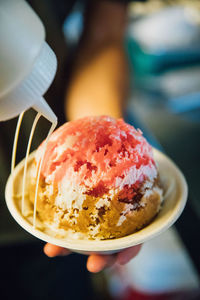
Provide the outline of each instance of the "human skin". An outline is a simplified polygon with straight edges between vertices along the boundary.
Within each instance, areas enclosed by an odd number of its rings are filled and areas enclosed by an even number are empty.
[[[89,272],[96,273],[102,271],[105,267],[110,267],[116,263],[123,265],[127,263],[134,257],[137,255],[141,248],[141,245],[136,245],[138,246],[131,247],[124,250],[116,254],[110,255],[103,255],[93,254],[88,257],[87,262],[87,268]],[[44,252],[48,257],[65,256],[71,254],[71,252],[67,249],[51,244],[47,243],[44,247]]]
[[[65,112],[68,120],[73,120],[90,115],[109,115],[113,117],[118,118],[122,116],[123,106],[124,100],[127,96],[128,84],[128,70],[124,48],[123,46],[124,34],[126,26],[127,6],[118,2],[106,1],[98,1],[92,1],[85,14],[85,26],[76,57],[71,80],[66,93],[66,99]],[[101,255],[93,254],[88,257],[87,264],[88,271],[96,273],[116,263],[121,265],[125,264],[138,254],[142,245],[138,245],[127,249],[113,255]],[[50,257],[69,255],[71,252],[67,249],[47,243],[44,248],[44,253]]]

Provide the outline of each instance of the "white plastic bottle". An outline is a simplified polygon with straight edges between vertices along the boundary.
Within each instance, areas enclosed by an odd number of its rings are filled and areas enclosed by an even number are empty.
[[[43,95],[50,85],[55,75],[57,66],[56,56],[45,41],[45,32],[43,24],[28,4],[23,0],[0,0],[0,121],[6,120],[14,117],[31,107],[40,113],[49,120],[55,124],[57,118],[44,99]]]

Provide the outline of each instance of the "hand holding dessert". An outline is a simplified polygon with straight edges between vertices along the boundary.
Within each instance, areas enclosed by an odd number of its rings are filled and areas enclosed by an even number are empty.
[[[88,271],[95,273],[102,271],[105,267],[110,267],[116,263],[123,265],[127,263],[138,254],[141,248],[141,244],[133,247],[124,250],[116,254],[110,255],[103,255],[93,254],[88,257],[87,263],[87,267]],[[44,248],[44,252],[47,256],[51,257],[68,255],[72,253],[67,249],[54,245],[47,243]]]
[[[60,236],[70,233],[76,238],[94,240],[100,240],[113,239],[126,236],[144,227],[154,218],[160,209],[162,201],[162,190],[159,185],[158,173],[151,146],[147,142],[140,131],[127,124],[121,119],[116,119],[106,116],[87,117],[67,123],[54,132],[50,139],[46,150],[40,178],[37,211],[38,218],[47,228],[51,228]],[[97,272],[108,266],[110,266],[116,262],[122,264],[126,263],[138,253],[141,246],[135,246],[113,255],[92,255],[88,258],[87,267],[90,272]],[[34,200],[36,166],[41,157],[44,142],[36,152],[35,161],[32,166],[32,179],[30,189],[30,201]],[[47,243],[43,251],[50,257],[70,254],[69,250]]]

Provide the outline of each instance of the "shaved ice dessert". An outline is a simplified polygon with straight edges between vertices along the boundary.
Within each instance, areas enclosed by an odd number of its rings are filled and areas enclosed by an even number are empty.
[[[37,203],[37,217],[45,225],[62,232],[73,232],[89,239],[107,239],[123,237],[139,230],[148,224],[157,214],[161,207],[163,197],[159,181],[158,171],[153,156],[152,148],[143,136],[141,131],[126,123],[121,119],[116,119],[106,116],[99,116],[95,117],[87,117],[66,123],[55,131],[51,136],[47,146],[41,171]],[[34,202],[37,169],[36,164],[41,160],[44,141],[37,150],[31,167],[30,200]]]

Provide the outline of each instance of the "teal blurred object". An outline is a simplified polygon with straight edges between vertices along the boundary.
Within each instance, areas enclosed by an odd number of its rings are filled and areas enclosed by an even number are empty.
[[[83,10],[82,6],[78,3],[74,8],[73,10],[65,20],[63,26],[63,32],[68,44],[72,45],[77,43],[82,33],[83,29]]]
[[[148,94],[149,101],[160,103],[166,109],[173,114],[178,114],[185,118],[195,122],[200,122],[200,25],[187,17],[188,12],[185,7],[177,6],[163,9],[159,12],[131,22],[128,27],[125,44],[131,71],[131,80],[132,88]]]
[[[144,50],[141,45],[130,36],[127,36],[125,44],[131,68],[134,72],[135,76],[139,77],[145,75],[159,75],[168,70],[175,70],[179,68],[184,67],[187,65],[195,65],[200,64],[200,51],[194,50],[178,52],[180,51],[171,51],[165,50],[159,51],[152,53]]]
[[[170,6],[172,7],[165,8],[156,13],[154,13],[136,20],[131,21],[127,30],[126,43],[126,47],[130,62],[134,70],[136,76],[151,75],[159,74],[167,70],[171,70],[183,67],[189,65],[200,64],[200,25],[194,21],[191,9],[181,6]]]

